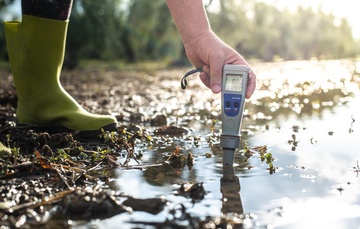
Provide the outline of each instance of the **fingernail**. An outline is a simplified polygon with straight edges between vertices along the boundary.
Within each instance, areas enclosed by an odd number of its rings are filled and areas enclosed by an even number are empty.
[[[214,85],[213,84],[212,89],[213,93],[217,93],[221,92],[221,88],[220,85],[216,85],[218,84]]]

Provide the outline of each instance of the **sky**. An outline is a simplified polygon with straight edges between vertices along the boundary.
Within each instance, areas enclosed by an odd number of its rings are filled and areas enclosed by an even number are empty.
[[[357,39],[360,39],[360,1],[354,0],[340,0],[342,1],[336,0],[258,0],[264,2],[268,4],[273,4],[277,6],[282,10],[285,6],[289,9],[296,9],[297,6],[303,6],[305,7],[310,6],[315,8],[316,10],[318,6],[321,6],[324,12],[329,13],[333,13],[336,17],[345,18],[347,19],[352,28],[354,37]]]

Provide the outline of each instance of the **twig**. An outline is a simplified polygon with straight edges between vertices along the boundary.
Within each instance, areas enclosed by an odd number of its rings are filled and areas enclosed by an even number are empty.
[[[125,169],[130,169],[128,170],[133,169],[142,169],[152,167],[162,166],[164,164],[151,164],[147,165],[129,165],[125,166],[124,165]]]

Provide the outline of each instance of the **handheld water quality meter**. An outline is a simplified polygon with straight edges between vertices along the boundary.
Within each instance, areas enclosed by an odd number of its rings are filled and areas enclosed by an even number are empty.
[[[249,72],[249,68],[243,65],[223,65],[222,88],[222,93],[221,97],[222,101],[222,133],[220,141],[220,145],[223,149],[223,165],[232,165],[234,158],[235,150],[239,148],[240,144],[240,131],[245,103],[245,98],[248,78]],[[190,75],[197,72],[201,72],[203,68],[197,68],[186,73],[183,77],[181,81],[181,85],[182,89],[185,89],[187,85],[187,81],[186,78]]]
[[[240,134],[241,125],[242,121],[242,117],[245,105],[245,98],[248,78],[249,70],[247,66],[241,65],[224,65],[223,69],[222,84],[222,93],[221,97],[222,101],[222,133],[220,141],[220,145],[223,149],[223,165],[232,165],[234,158],[235,150],[239,148],[241,135]]]

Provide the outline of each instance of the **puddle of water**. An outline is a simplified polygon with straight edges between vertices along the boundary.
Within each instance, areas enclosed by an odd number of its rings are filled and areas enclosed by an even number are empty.
[[[354,63],[343,61],[327,61],[322,62],[295,62],[264,64],[255,65],[260,84],[260,88],[246,106],[248,116],[243,121],[244,136],[241,143],[252,147],[265,145],[275,158],[276,173],[270,175],[266,163],[261,161],[256,154],[247,161],[238,153],[235,158],[236,163],[233,169],[223,171],[221,160],[222,153],[218,142],[209,145],[209,139],[212,135],[211,122],[198,117],[191,120],[188,125],[195,131],[188,136],[172,137],[170,143],[158,136],[153,136],[159,144],[154,146],[140,145],[135,149],[143,151],[142,164],[151,164],[164,161],[178,145],[185,152],[192,152],[196,162],[191,170],[186,167],[181,171],[176,171],[168,167],[153,167],[146,170],[116,170],[116,176],[110,185],[113,189],[140,198],[164,197],[169,200],[169,204],[164,211],[156,215],[140,212],[119,215],[110,219],[94,221],[90,223],[100,228],[128,228],[135,227],[144,228],[145,224],[132,224],[137,221],[148,222],[163,222],[174,216],[168,213],[182,203],[190,215],[204,219],[206,215],[215,217],[230,213],[248,214],[249,218],[242,221],[245,228],[360,228],[360,173],[357,162],[360,158],[360,97],[358,91],[359,84],[353,83]],[[192,110],[204,110],[218,114],[220,98],[206,92],[198,95],[198,102],[177,111],[183,115]],[[177,196],[175,191],[179,188],[181,183],[202,183],[206,193],[204,199],[194,203],[188,198]],[[221,122],[216,122],[215,133],[219,131]],[[196,147],[192,138],[201,137]],[[213,157],[206,157],[206,153],[211,153]],[[211,96],[213,102],[207,102]]]

